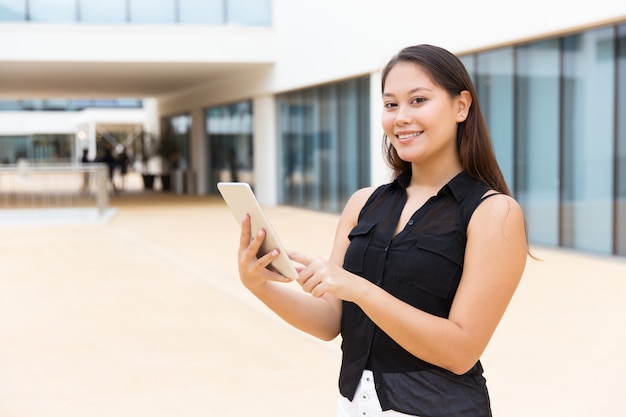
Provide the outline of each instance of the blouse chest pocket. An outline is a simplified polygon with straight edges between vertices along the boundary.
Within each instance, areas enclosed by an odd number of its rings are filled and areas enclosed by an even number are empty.
[[[450,296],[452,291],[456,292],[460,279],[463,264],[464,248],[460,243],[453,239],[443,236],[427,234],[423,234],[416,241],[410,252],[406,254],[400,276],[400,281],[404,282],[436,296],[446,298]]]
[[[348,236],[350,243],[346,251],[344,259],[344,268],[349,271],[355,273],[359,273],[363,271],[364,262],[368,248],[371,242],[375,227],[377,223],[367,222],[359,222],[351,231]]]

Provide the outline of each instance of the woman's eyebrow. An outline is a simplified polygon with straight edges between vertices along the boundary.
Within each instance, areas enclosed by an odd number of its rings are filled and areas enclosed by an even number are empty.
[[[432,90],[426,87],[417,87],[413,89],[412,89],[407,92],[409,94],[411,94],[422,91],[432,91]],[[393,96],[394,94],[383,92],[383,97],[388,96]]]

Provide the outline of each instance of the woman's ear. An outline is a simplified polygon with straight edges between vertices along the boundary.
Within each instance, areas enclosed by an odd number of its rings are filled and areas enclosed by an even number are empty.
[[[472,97],[468,90],[462,90],[456,99],[457,113],[457,122],[460,123],[466,120],[472,103]]]

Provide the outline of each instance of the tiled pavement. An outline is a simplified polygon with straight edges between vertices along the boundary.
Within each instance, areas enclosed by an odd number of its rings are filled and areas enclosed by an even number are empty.
[[[238,235],[237,223],[218,197],[180,196],[157,192],[122,194],[111,201],[118,213],[106,223],[0,226],[0,417],[135,417],[206,416],[309,417],[334,416],[339,355],[339,339],[328,344],[302,334],[285,325],[242,288],[236,274],[235,257]],[[626,416],[623,401],[626,383],[626,259],[534,247],[541,261],[529,261],[520,288],[483,358],[495,417],[551,417]],[[283,207],[266,208],[285,246],[327,257],[337,219],[336,215]]]

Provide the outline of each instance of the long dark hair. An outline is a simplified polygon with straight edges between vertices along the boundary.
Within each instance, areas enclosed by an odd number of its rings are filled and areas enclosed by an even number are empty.
[[[422,44],[408,47],[403,49],[389,61],[382,72],[382,91],[384,91],[385,82],[390,71],[396,64],[407,62],[415,63],[424,69],[430,76],[433,82],[445,89],[451,97],[456,97],[463,91],[468,91],[472,98],[472,102],[465,122],[459,123],[457,131],[457,150],[463,169],[471,176],[484,182],[495,190],[504,194],[512,195],[497,162],[490,135],[477,98],[476,90],[466,69],[463,64],[455,55],[444,49],[436,46]],[[385,133],[383,140],[384,153],[387,164],[393,169],[395,176],[411,168],[411,163],[401,160]]]

